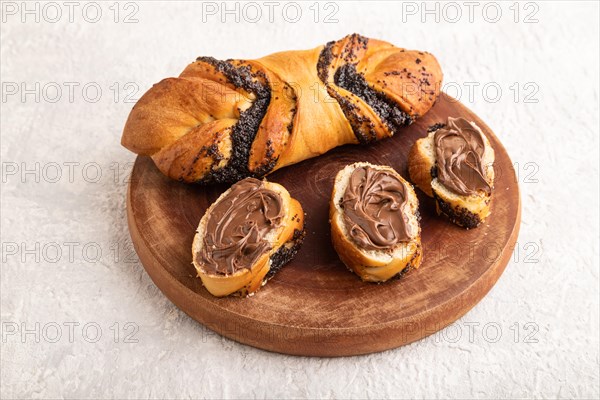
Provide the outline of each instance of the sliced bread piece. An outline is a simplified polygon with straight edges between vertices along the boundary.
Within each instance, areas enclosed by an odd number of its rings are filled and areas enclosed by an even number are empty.
[[[335,249],[343,263],[364,281],[373,282],[384,282],[395,276],[399,277],[410,269],[419,267],[422,254],[418,208],[418,200],[411,184],[407,182],[391,167],[375,165],[365,162],[360,162],[346,166],[336,176],[330,204],[330,218],[332,241]]]
[[[243,296],[252,295],[279,269],[294,257],[304,237],[304,213],[299,202],[291,197],[287,190],[278,184],[247,177],[235,184],[221,195],[208,209],[200,222],[192,245],[193,263],[206,289],[215,296],[221,297],[233,294]]]
[[[437,212],[446,216],[454,223],[467,229],[476,227],[490,215],[490,205],[494,179],[494,151],[488,139],[475,123],[459,118],[449,118],[448,123],[433,126],[427,137],[417,140],[410,151],[408,161],[409,176],[413,183],[429,196],[435,199]],[[436,141],[436,135],[441,129],[452,130],[469,130],[471,135],[479,135],[477,140],[481,139],[482,147],[478,145],[470,146],[465,142],[463,147],[457,146],[459,151],[445,151],[448,160],[445,164],[452,174],[452,168],[456,168],[457,159],[468,160],[464,149],[469,150],[469,166],[473,179],[463,179],[457,174],[451,176],[462,188],[462,193],[446,184],[439,178],[441,165],[438,159],[439,150]],[[487,185],[477,184],[476,178],[482,176]]]

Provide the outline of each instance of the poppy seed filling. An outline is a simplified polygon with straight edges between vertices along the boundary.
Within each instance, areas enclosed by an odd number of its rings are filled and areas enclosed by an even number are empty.
[[[256,98],[250,107],[240,113],[239,119],[233,127],[231,132],[232,152],[229,162],[222,168],[213,171],[198,183],[211,183],[236,182],[246,177],[255,176],[248,170],[248,163],[251,147],[260,125],[265,115],[271,99],[271,93],[269,87],[255,79],[259,76],[266,80],[261,73],[253,74],[249,66],[235,66],[229,61],[223,61],[210,57],[199,57],[196,61],[201,61],[211,65],[225,76],[230,83],[247,91],[254,94]]]
[[[336,71],[334,75],[334,81],[338,86],[347,90],[358,96],[370,106],[394,134],[399,128],[412,124],[412,119],[408,114],[404,112],[392,101],[384,94],[375,90],[369,86],[362,74],[358,73],[354,64],[345,64]]]

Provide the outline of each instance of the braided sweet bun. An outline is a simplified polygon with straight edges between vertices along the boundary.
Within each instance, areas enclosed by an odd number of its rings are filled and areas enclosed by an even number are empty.
[[[352,143],[366,144],[392,135],[431,109],[439,94],[443,74],[437,61],[430,53],[402,49],[385,42],[354,34],[311,50],[279,52],[256,60],[232,60],[220,61],[210,57],[201,57],[187,67],[178,78],[167,78],[156,84],[142,96],[129,115],[122,137],[122,145],[137,154],[151,156],[158,168],[168,177],[187,182],[234,182],[249,176],[260,177],[278,169],[324,153],[337,146]]]

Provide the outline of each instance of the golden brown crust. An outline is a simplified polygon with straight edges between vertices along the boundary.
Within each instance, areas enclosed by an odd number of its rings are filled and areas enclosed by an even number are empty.
[[[351,127],[337,102],[330,98],[324,85],[320,82],[316,68],[323,45],[311,50],[282,52],[269,55],[257,61],[277,75],[284,81],[289,82],[297,97],[295,114],[293,119],[291,139],[277,162],[274,170],[310,158],[320,155],[341,144],[352,143],[357,143]]]
[[[296,111],[297,96],[292,87],[285,81],[281,79],[274,69],[267,68],[258,61],[248,61],[255,69],[264,73],[271,88],[271,98],[266,112],[257,131],[251,146],[248,168],[251,173],[261,175],[274,169],[273,165],[279,160],[286,149],[292,132],[293,121]]]
[[[172,178],[190,182],[235,181],[247,176],[263,176],[282,167],[322,154],[337,146],[350,143],[366,143],[393,135],[399,129],[430,110],[438,95],[442,77],[441,69],[433,56],[427,53],[402,49],[385,42],[351,34],[341,40],[309,50],[280,52],[255,60],[233,60],[221,61],[204,57],[186,67],[179,77],[166,79],[153,86],[134,106],[123,131],[122,144],[135,153],[152,156],[160,170]]]
[[[436,59],[431,53],[411,50],[397,52],[388,51],[389,55],[383,53],[375,54],[361,62],[370,66],[370,69],[365,67],[365,77],[367,81],[372,82],[375,89],[380,90],[400,104],[401,108],[409,113],[412,117],[417,118],[424,115],[433,105],[438,98],[441,86],[442,74],[441,68]],[[359,63],[358,68],[364,68]]]
[[[361,249],[357,245],[347,234],[343,225],[342,211],[336,204],[340,188],[342,169],[336,178],[334,188],[330,202],[330,219],[332,243],[341,261],[364,281],[369,282],[384,282],[396,276],[400,276],[409,269],[416,269],[420,266],[422,255],[420,228],[411,242],[402,245],[398,245],[391,257],[382,257]],[[366,165],[391,172],[399,178],[408,187],[410,207],[416,224],[418,224],[418,201],[411,184],[407,183],[393,168],[382,166],[376,166],[366,163],[357,163],[352,166]]]
[[[200,179],[213,169],[218,169],[222,161],[227,162],[231,152],[231,142],[230,138],[231,128],[237,122],[233,119],[220,119],[205,124],[191,130],[177,141],[153,154],[152,159],[160,170],[166,175],[174,179],[182,179],[186,181],[196,181]]]
[[[218,119],[232,119],[237,120],[239,116],[238,108],[247,109],[252,100],[223,85],[217,85],[212,81],[199,78],[167,78],[156,84],[140,98],[134,107],[127,120],[122,137],[122,145],[140,155],[152,155],[164,148],[173,144],[187,134],[190,130]]]
[[[424,138],[417,140],[410,150],[408,158],[408,170],[410,179],[413,183],[430,197],[433,197],[433,193],[431,187],[431,183],[432,179],[431,170],[434,166],[435,161],[429,156],[424,148],[426,142],[429,138]]]
[[[408,269],[416,269],[420,266],[422,255],[422,249],[420,236],[410,243],[410,247],[403,258],[394,258],[388,263],[378,261],[367,256],[357,248],[355,243],[350,240],[342,231],[338,220],[331,218],[332,236],[332,243],[340,259],[348,268],[359,276],[363,281],[370,282],[383,282],[388,280]]]
[[[238,295],[243,297],[255,293],[266,281],[267,275],[273,266],[280,269],[281,265],[271,265],[279,250],[284,246],[298,246],[299,237],[304,229],[304,212],[299,202],[291,197],[285,188],[281,185],[264,181],[265,187],[274,190],[280,194],[285,205],[284,207],[287,211],[276,238],[272,244],[272,248],[261,257],[248,269],[242,269],[231,275],[218,275],[205,272],[196,259],[197,250],[203,237],[203,223],[213,208],[209,208],[200,223],[192,248],[194,266],[206,289],[213,295],[217,297],[222,297],[230,295]]]

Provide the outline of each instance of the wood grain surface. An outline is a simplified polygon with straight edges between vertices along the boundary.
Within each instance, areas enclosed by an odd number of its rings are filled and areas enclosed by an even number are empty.
[[[224,336],[255,347],[288,354],[318,356],[341,356],[363,354],[385,350],[418,340],[439,330],[461,317],[484,297],[501,275],[511,256],[520,226],[520,199],[517,178],[511,161],[503,146],[487,125],[458,101],[443,94],[434,107],[423,117],[391,138],[368,146],[343,146],[324,155],[277,171],[267,178],[285,186],[293,197],[300,201],[306,213],[306,239],[296,258],[275,275],[257,294],[249,298],[215,298],[204,289],[192,265],[191,245],[198,222],[207,208],[228,187],[224,185],[205,187],[180,183],[164,178],[148,157],[138,157],[132,172],[127,201],[128,221],[132,240],[142,263],[154,282],[172,302],[194,319]],[[402,279],[380,284],[363,283],[341,263],[332,247],[328,219],[329,200],[336,172],[349,163],[363,161],[391,166],[408,179],[406,157],[415,140],[426,135],[427,126],[446,120],[448,116],[461,116],[476,122],[489,138],[496,152],[496,178],[490,217],[477,229],[465,230],[436,215],[433,200],[419,192],[424,258],[420,268],[405,275]]]

